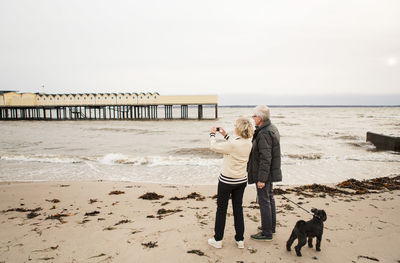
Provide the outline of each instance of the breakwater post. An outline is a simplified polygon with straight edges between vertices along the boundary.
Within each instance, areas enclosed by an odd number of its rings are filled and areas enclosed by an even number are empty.
[[[366,139],[366,141],[368,141],[374,144],[377,150],[387,150],[396,151],[400,152],[400,137],[397,137],[379,134],[371,132],[367,132]]]

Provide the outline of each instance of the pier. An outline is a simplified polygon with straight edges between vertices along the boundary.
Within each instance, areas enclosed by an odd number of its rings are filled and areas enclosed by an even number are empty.
[[[195,119],[218,119],[218,109],[217,96],[213,95],[171,96],[161,96],[157,93],[117,93],[95,94],[40,94],[7,92],[0,95],[0,120],[157,120],[161,119],[168,120],[182,119],[180,120]]]

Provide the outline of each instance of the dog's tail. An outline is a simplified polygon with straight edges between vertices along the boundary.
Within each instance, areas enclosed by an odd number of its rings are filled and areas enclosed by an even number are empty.
[[[303,228],[303,227],[306,223],[307,222],[303,220],[299,220],[299,222],[298,220],[295,227],[299,229]]]

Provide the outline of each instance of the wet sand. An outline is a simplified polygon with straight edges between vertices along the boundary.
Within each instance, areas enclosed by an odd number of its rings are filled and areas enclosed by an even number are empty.
[[[216,210],[216,186],[183,186],[148,184],[140,184],[128,182],[69,182],[13,183],[0,183],[0,262],[314,262],[394,262],[400,262],[400,251],[398,247],[400,240],[400,191],[384,189],[371,193],[352,195],[337,193],[322,192],[314,193],[312,187],[289,191],[283,195],[308,210],[312,208],[324,209],[328,216],[325,226],[320,252],[306,246],[302,248],[303,257],[296,257],[294,250],[287,252],[285,246],[287,240],[297,220],[310,220],[311,216],[278,194],[275,196],[277,208],[277,231],[272,242],[258,242],[250,239],[250,235],[256,233],[260,218],[258,206],[255,202],[256,191],[254,185],[247,186],[244,198],[245,236],[245,249],[238,249],[234,240],[233,218],[231,204],[228,209],[228,215],[222,249],[211,248],[207,243],[207,239],[212,237]]]

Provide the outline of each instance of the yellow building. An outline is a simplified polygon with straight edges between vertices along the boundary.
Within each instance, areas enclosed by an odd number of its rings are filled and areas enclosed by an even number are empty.
[[[20,99],[20,105],[23,106],[36,106],[36,94],[32,93],[22,93]]]
[[[90,93],[92,94],[87,94],[87,105],[96,105],[96,94]]]
[[[65,106],[100,105],[170,105],[191,105],[218,104],[218,95],[186,95],[163,96],[156,92],[154,93],[146,92],[148,93],[109,93],[87,94],[59,94],[27,93],[5,92],[0,94],[0,106]]]

